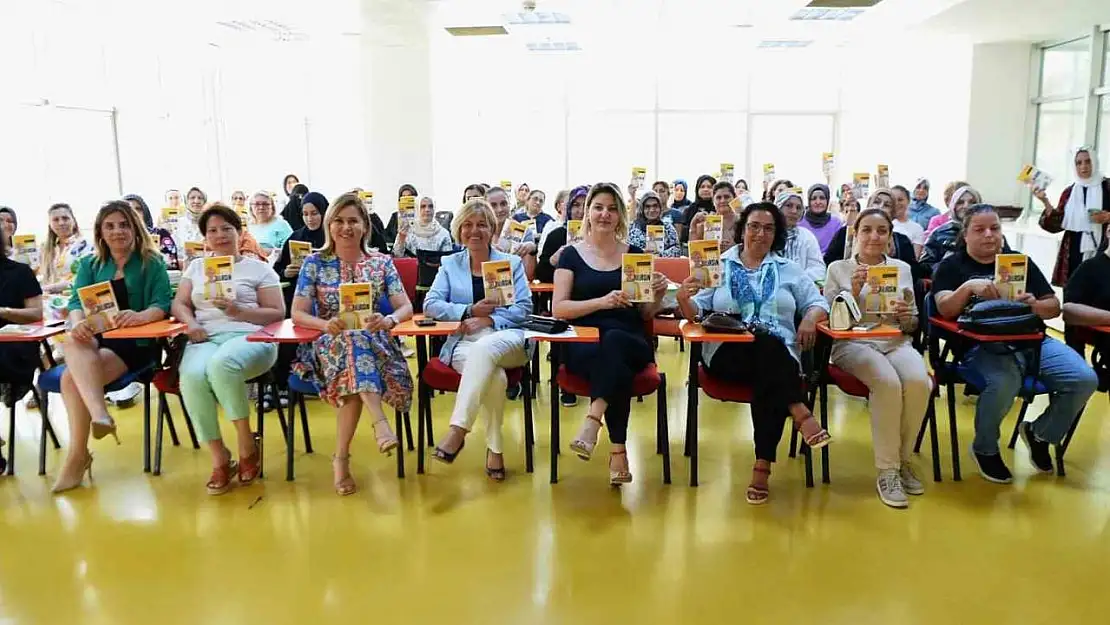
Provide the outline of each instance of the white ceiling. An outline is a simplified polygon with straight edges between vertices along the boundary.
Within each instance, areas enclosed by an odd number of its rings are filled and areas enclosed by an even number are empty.
[[[977,43],[999,41],[1045,41],[1085,34],[1095,24],[1110,24],[1110,0],[966,0],[953,7],[924,21],[919,28],[922,33],[965,36]]]

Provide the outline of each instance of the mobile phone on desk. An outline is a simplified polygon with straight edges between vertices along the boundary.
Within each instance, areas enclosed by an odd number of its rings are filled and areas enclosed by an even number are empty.
[[[437,323],[435,319],[424,318],[419,320],[415,321],[415,325],[419,327],[434,327]]]

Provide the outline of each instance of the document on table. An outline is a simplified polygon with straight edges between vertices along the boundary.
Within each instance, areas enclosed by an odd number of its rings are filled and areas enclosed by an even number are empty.
[[[527,341],[528,339],[561,338],[573,338],[577,336],[575,329],[572,327],[561,333],[554,334],[530,330],[525,330],[524,337]]]

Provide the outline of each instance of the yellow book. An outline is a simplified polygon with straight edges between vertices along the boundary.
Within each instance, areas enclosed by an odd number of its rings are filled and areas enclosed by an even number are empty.
[[[234,299],[232,277],[234,258],[230,256],[204,257],[204,286],[203,290],[205,299],[209,300],[217,298]]]
[[[362,202],[365,209],[369,212],[373,212],[373,201],[374,195],[372,191],[360,191],[358,194],[359,198]]]
[[[877,174],[875,180],[876,188],[889,188],[889,167],[884,164],[879,164],[877,167]]]
[[[508,239],[514,242],[522,242],[529,228],[534,225],[534,221],[530,220],[521,222],[511,218],[509,221],[508,235]]]
[[[871,177],[869,173],[853,173],[853,184],[855,197],[861,204],[865,206],[870,193],[870,181]]]
[[[87,320],[95,333],[99,334],[115,328],[115,318],[119,311],[118,304],[111,286],[111,282],[106,281],[77,289],[78,296]]]
[[[410,196],[398,198],[398,226],[411,227],[415,222],[415,215],[416,207],[415,198]]]
[[[897,267],[888,265],[868,266],[867,285],[869,289],[865,297],[864,311],[868,313],[883,314],[892,314],[894,303],[900,299],[898,289],[899,272]]]
[[[704,226],[704,239],[707,240],[721,241],[723,234],[723,215],[717,214],[707,214]]]
[[[237,205],[232,207],[237,214],[244,223],[248,222],[250,218],[249,213],[249,208],[245,205]]]
[[[26,234],[20,235],[13,235],[12,241],[13,249],[13,258],[17,261],[29,265],[33,270],[37,271],[40,263],[40,256],[35,234]]]
[[[306,258],[312,253],[311,243],[304,241],[299,241],[289,240],[290,258],[290,264],[295,265],[301,265]]]
[[[497,306],[507,306],[513,303],[515,297],[511,265],[509,260],[487,261],[480,264],[484,282],[485,298],[495,302]]]
[[[512,192],[512,184],[511,180],[500,180],[500,187],[507,192]]]
[[[637,189],[643,188],[645,182],[647,169],[643,167],[633,167],[630,185]]]
[[[581,220],[576,220],[572,219],[567,222],[567,235],[568,244],[580,241],[581,237],[583,221]]]
[[[646,225],[645,248],[645,252],[653,254],[659,254],[663,252],[665,248],[665,229],[664,225]]]
[[[734,181],[735,164],[731,163],[720,163],[720,172],[719,181],[725,181],[731,183]]]
[[[1053,179],[1050,175],[1032,165],[1025,165],[1020,172],[1017,179],[1034,190],[1045,190],[1051,183]]]
[[[344,323],[349,331],[363,328],[369,317],[373,312],[372,287],[370,283],[348,283],[339,285],[340,310],[339,317]]]
[[[182,214],[182,207],[163,207],[161,213],[160,226],[172,232],[174,231]]]
[[[824,152],[822,155],[822,169],[823,175],[827,178],[831,177],[835,168],[835,156],[833,152]]]
[[[1003,298],[1011,300],[1016,299],[1025,293],[1028,271],[1028,257],[1024,254],[997,254],[995,261],[995,274],[994,281],[999,292]]]
[[[622,257],[622,291],[628,295],[631,302],[638,303],[646,303],[655,301],[651,286],[652,276],[654,272],[654,256],[650,254],[624,253]]]
[[[720,287],[721,280],[720,242],[715,240],[689,241],[689,253],[691,269],[691,275],[696,277],[704,288]]]
[[[204,257],[205,253],[204,248],[204,243],[196,241],[188,241],[184,243],[184,249],[186,256],[186,263],[190,262],[195,259]]]
[[[763,172],[764,182],[768,184],[772,183],[775,178],[775,165],[772,163],[764,163],[763,166]]]

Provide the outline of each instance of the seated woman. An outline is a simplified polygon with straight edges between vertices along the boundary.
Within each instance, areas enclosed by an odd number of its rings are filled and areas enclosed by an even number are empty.
[[[538,240],[541,234],[554,219],[551,215],[542,211],[546,200],[546,194],[541,190],[537,189],[528,191],[526,201],[523,206],[523,210],[513,215],[513,219],[520,222],[525,222],[530,221],[534,223],[532,227],[536,234],[534,238]],[[526,185],[522,185],[523,189],[527,189]]]
[[[916,436],[924,419],[931,387],[930,379],[921,355],[913,348],[911,337],[918,325],[910,266],[887,255],[894,224],[884,210],[868,209],[862,213],[856,223],[856,254],[850,259],[836,261],[829,267],[823,293],[830,304],[843,292],[857,300],[865,323],[885,322],[899,327],[904,334],[895,338],[836,341],[832,349],[831,362],[863,382],[870,389],[869,405],[875,461],[878,474],[876,485],[879,498],[889,506],[899,508],[908,507],[907,494],[922,495],[924,488],[911,463]],[[898,296],[889,313],[879,314],[881,303],[868,279],[868,268],[875,266],[895,267],[898,275]]]
[[[90,430],[94,440],[116,435],[116,425],[108,413],[104,397],[104,386],[131,370],[137,370],[154,363],[159,349],[148,339],[106,339],[96,334],[97,324],[86,318],[79,293],[83,287],[110,281],[118,311],[114,323],[116,327],[134,327],[165,319],[170,308],[171,292],[165,265],[141,221],[128,203],[119,200],[106,203],[98,212],[94,226],[94,254],[82,258],[79,263],[68,308],[72,330],[63,345],[66,369],[61,379],[61,392],[69,421],[70,445],[66,460],[51,491],[57,493],[79,487],[87,470],[91,477],[92,456],[88,449]]]
[[[425,197],[420,200],[416,222],[410,225],[403,223],[399,225],[392,249],[393,256],[398,257],[406,256],[416,257],[418,251],[449,252],[455,248],[451,235],[435,218],[435,207],[431,198]]]
[[[822,255],[826,252],[834,236],[844,224],[844,220],[830,212],[830,188],[824,184],[815,184],[807,190],[808,206],[798,226],[813,233],[817,239]]]
[[[248,335],[286,316],[277,274],[266,263],[240,254],[238,238],[243,229],[241,219],[231,208],[214,202],[201,215],[198,224],[215,256],[233,256],[230,296],[206,297],[205,263],[192,263],[182,277],[171,310],[176,319],[187,324],[190,343],[185,349],[179,369],[181,395],[199,440],[208,444],[213,459],[213,472],[206,485],[209,495],[220,495],[231,489],[232,474],[236,474],[240,485],[249,485],[259,475],[261,459],[250,428],[251,409],[246,382],[270,370],[277,357],[277,345],[269,343],[248,343]],[[222,438],[217,413],[220,406],[236,430],[239,461],[236,465]]]
[[[466,203],[455,217],[452,225],[455,238],[465,246],[463,251],[445,257],[425,300],[423,309],[429,318],[447,321],[461,321],[460,332],[448,338],[439,355],[440,360],[460,373],[462,377],[452,413],[449,432],[435,450],[434,458],[448,464],[453,463],[465,444],[465,438],[481,413],[486,419],[486,474],[497,482],[505,479],[501,432],[507,385],[506,369],[522,367],[529,361],[529,355],[521,326],[532,310],[531,295],[522,263],[518,257],[492,249],[491,242],[496,218],[484,199],[475,199]],[[509,261],[512,271],[513,301],[501,301],[498,293],[487,293],[481,265],[487,261]]]
[[[855,221],[858,217],[859,212],[850,216],[850,220],[846,226],[837,232],[825,253],[824,258],[827,266],[838,260],[851,258],[854,251]],[[914,280],[925,275],[919,276],[917,256],[913,243],[905,235],[895,232],[892,237],[891,247],[888,251],[888,255],[904,262],[914,270]],[[866,204],[868,209],[876,208],[882,210],[893,217],[895,200],[893,192],[888,189],[881,188],[874,191]],[[848,240],[850,231],[853,240]]]
[[[938,264],[947,256],[957,250],[958,237],[966,210],[972,206],[981,203],[981,197],[977,191],[965,183],[960,183],[960,187],[945,192],[945,198],[949,211],[942,216],[954,216],[953,220],[943,223],[932,232],[927,234],[925,243],[920,258],[920,262],[926,275],[931,275]]]
[[[1063,317],[1066,324],[1066,342],[1082,355],[1085,354],[1085,343],[1079,338],[1074,336],[1074,329],[1078,327],[1101,326],[1110,326],[1110,283],[1105,278],[1110,272],[1110,248],[1082,262],[1071,275],[1064,289]],[[1101,333],[1096,335],[1098,340],[1104,340]]]
[[[695,274],[684,282],[678,294],[679,307],[686,319],[699,319],[713,312],[733,314],[759,326],[753,343],[707,343],[703,349],[703,364],[713,377],[750,386],[755,390],[751,406],[756,458],[751,482],[747,489],[746,500],[752,505],[765,504],[769,496],[768,480],[782,434],[785,417],[789,415],[809,446],[814,449],[827,445],[832,439],[806,406],[799,352],[812,348],[816,339],[816,324],[827,319],[828,305],[813,282],[797,264],[781,255],[786,243],[786,220],[774,204],[762,202],[750,205],[740,214],[733,237],[742,244],[722,254],[722,282],[720,287],[704,288]],[[802,320],[795,329],[795,320],[798,316]]]
[[[69,204],[59,203],[53,205],[48,209],[49,227],[41,257],[41,269],[42,291],[48,294],[57,294],[69,289],[72,284],[74,266],[81,257],[92,252],[90,244],[82,236]]]
[[[654,358],[653,350],[645,335],[644,324],[658,312],[668,280],[657,271],[651,279],[653,302],[634,305],[622,288],[622,254],[643,252],[623,242],[627,234],[627,214],[619,189],[613,183],[600,183],[591,188],[586,198],[587,213],[583,225],[582,241],[569,246],[562,252],[554,279],[553,316],[581,326],[598,327],[601,342],[567,344],[565,351],[565,365],[570,373],[589,379],[591,402],[582,428],[570,445],[571,450],[586,461],[590,458],[597,443],[603,414],[612,446],[609,462],[611,486],[632,482],[625,446],[631,405],[632,381]]]
[[[399,411],[408,411],[412,397],[412,381],[408,365],[388,330],[412,316],[412,307],[390,256],[367,252],[372,225],[357,194],[343,194],[331,205],[324,217],[325,246],[306,259],[301,269],[293,302],[292,320],[298,326],[325,332],[312,343],[301,345],[294,371],[301,377],[314,383],[319,388],[321,399],[338,409],[336,451],[333,457],[334,484],[337,494],[344,496],[356,492],[356,485],[350,473],[349,448],[364,406],[371,412],[379,451],[388,456],[399,444],[382,409],[382,399]],[[394,311],[387,316],[376,311],[365,318],[360,328],[340,315],[339,286],[352,283],[369,283],[372,303],[387,295]]]
[[[510,207],[507,192],[500,187],[493,187],[487,193],[486,199],[494,212],[497,219],[497,227],[494,233],[493,246],[502,252],[520,257],[524,263],[526,275],[530,277],[534,275],[537,260],[536,233],[535,228],[528,228],[520,238],[515,238],[510,235],[511,222],[515,221],[510,217]]]
[[[294,230],[291,226],[283,217],[276,214],[273,200],[267,192],[258,191],[250,198],[250,209],[253,222],[249,227],[250,232],[261,247],[264,254],[268,256],[276,250],[280,250]]]
[[[924,230],[912,217],[909,212],[911,198],[909,190],[899,184],[891,188],[894,200],[894,207],[892,216],[895,232],[905,235],[911,242],[918,258],[920,257],[925,241]]]
[[[774,202],[783,214],[786,221],[787,234],[786,239],[786,244],[783,255],[797,264],[807,276],[816,282],[824,280],[826,271],[819,243],[813,233],[798,226],[802,216],[803,204],[801,196],[797,193],[788,190],[778,195]]]
[[[569,192],[566,211],[564,215],[563,224],[550,231],[544,241],[538,257],[534,278],[541,282],[550,283],[554,281],[555,268],[558,264],[561,253],[568,244],[573,244],[575,240],[568,240],[568,222],[572,220],[582,221],[585,214],[585,200],[590,188],[586,186],[579,186],[574,188]]]
[[[1054,469],[1049,446],[1062,441],[1097,385],[1097,376],[1078,353],[1047,335],[1042,344],[1038,372],[1026,372],[1030,355],[1022,351],[1015,353],[1008,344],[986,343],[969,350],[963,361],[986,381],[975,409],[975,434],[972,451],[982,478],[995,483],[1010,483],[1013,476],[1001,457],[998,442],[1000,424],[1010,410],[1027,374],[1034,375],[1049,391],[1048,406],[1038,420],[1021,424],[1021,434],[1029,449],[1032,462],[1040,472],[1051,473]],[[985,300],[1001,299],[1002,295],[994,282],[996,255],[1004,250],[999,216],[993,206],[981,204],[969,208],[964,214],[957,251],[940,262],[934,275],[932,289],[938,314],[945,319],[956,319],[969,305]],[[1041,319],[1051,319],[1060,314],[1060,303],[1038,266],[1028,257],[1026,292],[1015,299],[1028,304]]]
[[[714,177],[707,175],[702,175],[697,178],[695,189],[695,198],[683,210],[682,224],[685,226],[680,235],[681,242],[685,244],[692,240],[699,240],[692,234],[692,225],[697,215],[703,213],[709,213],[715,210],[716,203],[714,198],[717,181]],[[733,187],[732,193],[735,198],[735,191]]]
[[[18,218],[14,209],[6,206],[0,206],[0,235],[2,235],[5,246],[7,256],[10,257],[14,254],[13,238],[18,226]]]
[[[970,184],[964,181],[957,181],[948,182],[943,191],[944,204],[948,209],[946,212],[934,215],[929,221],[925,229],[925,236],[927,240],[934,231],[944,224],[951,222],[958,224],[962,222],[962,216],[957,214],[952,208],[952,201],[959,201],[961,195],[956,191],[965,187],[970,188]],[[973,203],[977,204],[982,202],[981,197]]]
[[[168,270],[173,271],[180,271],[182,264],[182,257],[174,237],[168,230],[155,226],[152,214],[146,202],[141,196],[134,194],[124,195],[123,200],[127,202],[136,213],[146,228],[146,232],[154,239]],[[177,203],[180,204],[180,192],[172,191],[173,195],[167,194],[169,198],[175,198]]]
[[[179,217],[174,238],[179,248],[184,248],[186,243],[193,242],[200,242],[204,241],[204,235],[200,232],[198,224],[199,217],[207,201],[207,196],[202,190],[196,187],[191,187],[186,194],[186,209],[184,214]]]
[[[43,319],[42,290],[32,270],[28,265],[14,261],[8,257],[4,240],[0,236],[0,328],[10,324],[25,324],[34,323]],[[3,403],[10,405],[24,396],[32,387],[32,380],[39,363],[39,344],[35,342],[0,342],[0,384],[4,385]],[[0,474],[6,469],[7,463],[0,452]]]
[[[667,257],[677,257],[682,255],[677,232],[672,224],[663,219],[663,207],[661,199],[654,191],[647,191],[641,197],[637,205],[636,216],[629,229],[628,236],[629,245],[643,249],[658,256]],[[648,225],[663,227],[663,240],[661,249],[649,249],[646,233]]]
[[[715,214],[722,216],[723,227],[721,237],[721,252],[723,253],[738,243],[734,238],[736,215],[730,204],[735,197],[735,190],[731,183],[723,181],[714,184],[712,188],[712,200]],[[700,212],[691,218],[689,225],[689,241],[701,240],[705,239],[705,224],[708,213]]]

